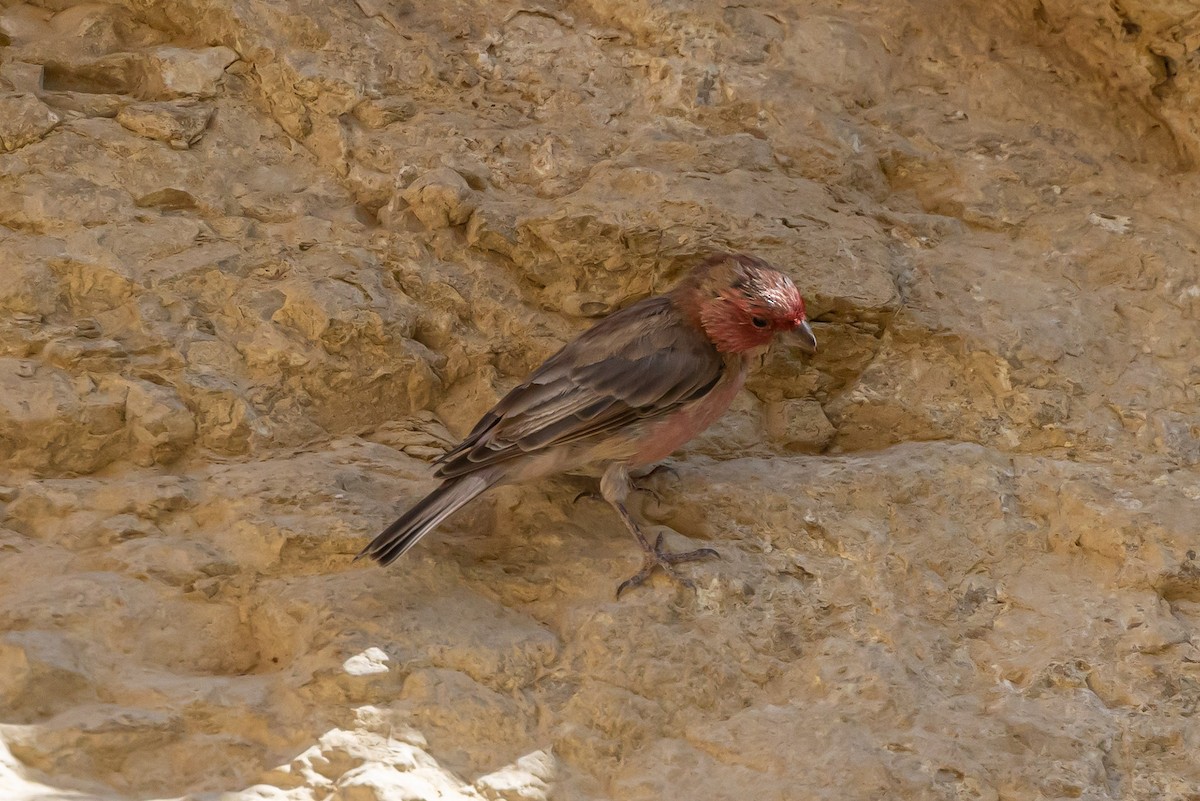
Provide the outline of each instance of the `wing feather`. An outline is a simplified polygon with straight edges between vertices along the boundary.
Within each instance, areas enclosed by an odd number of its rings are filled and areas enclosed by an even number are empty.
[[[703,395],[720,381],[725,361],[702,332],[687,324],[667,297],[649,298],[613,314],[573,340],[536,370],[527,381],[512,390],[486,414],[466,438],[438,460],[437,476],[454,477],[538,450],[610,435],[649,419],[662,416]]]

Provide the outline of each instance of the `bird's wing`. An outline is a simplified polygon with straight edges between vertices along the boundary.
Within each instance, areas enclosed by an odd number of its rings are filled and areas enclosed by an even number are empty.
[[[688,323],[666,297],[649,298],[613,314],[566,345],[491,409],[462,442],[438,460],[437,476],[454,477],[537,450],[613,433],[638,421],[662,416],[703,395],[721,379],[725,362],[703,332]]]

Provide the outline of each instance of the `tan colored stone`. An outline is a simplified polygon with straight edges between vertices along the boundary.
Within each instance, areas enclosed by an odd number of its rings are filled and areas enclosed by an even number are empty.
[[[53,111],[32,94],[20,94],[6,93],[0,95],[0,151],[9,152],[15,151],[43,138],[61,122],[61,116]]]
[[[131,131],[147,138],[163,141],[176,149],[188,149],[202,137],[214,111],[212,107],[204,104],[160,103],[141,103],[123,107],[117,114],[116,121]]]
[[[837,432],[826,416],[820,404],[813,400],[790,399],[767,405],[764,428],[771,438],[783,448],[813,452],[821,452],[832,442]]]
[[[125,413],[133,441],[130,458],[134,463],[145,466],[168,463],[178,458],[192,445],[196,432],[196,427],[192,414],[172,388],[134,379],[122,379],[127,391]]]
[[[160,46],[147,53],[147,76],[137,92],[143,97],[167,99],[187,96],[205,98],[214,97],[219,92],[219,84],[225,69],[238,58],[237,53],[227,47],[213,47],[194,50],[168,46]]]
[[[0,152],[0,710],[0,798],[214,799],[693,799],[1190,798],[1200,794],[1195,711],[1200,616],[1198,267],[1196,8],[1186,0],[1000,2],[924,0],[733,4],[593,0],[580,4],[240,1],[45,3],[0,7],[0,79],[21,146]],[[765,356],[727,416],[645,481],[630,503],[673,548],[714,547],[723,558],[685,566],[699,589],[683,593],[659,578],[614,602],[613,589],[639,562],[633,542],[607,507],[574,497],[595,483],[576,475],[494,490],[385,570],[352,559],[369,537],[434,486],[429,464],[530,370],[599,316],[673,284],[692,257],[713,247],[752,250],[785,268],[803,288],[821,349],[813,357],[783,346]]]
[[[24,468],[40,471],[92,472],[121,456],[120,433],[123,428],[120,399],[113,393],[104,391],[85,378],[75,379],[63,371],[45,367],[31,374],[19,368],[18,361],[11,359],[0,359],[0,454],[10,468]]]
[[[429,228],[435,229],[459,225],[467,222],[478,203],[474,193],[460,174],[449,168],[441,167],[420,176],[402,192],[402,196],[415,216]]]
[[[43,85],[44,67],[39,64],[32,64],[14,61],[0,64],[0,80],[6,81],[11,89],[17,92],[37,95],[43,91]]]

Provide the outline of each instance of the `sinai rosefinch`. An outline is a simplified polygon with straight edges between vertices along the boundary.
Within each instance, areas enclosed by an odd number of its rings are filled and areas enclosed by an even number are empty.
[[[706,428],[725,412],[744,382],[752,357],[764,350],[778,332],[795,332],[806,351],[816,351],[816,339],[806,319],[804,299],[790,279],[757,257],[722,253],[709,256],[668,293],[645,299],[611,315],[571,341],[485,414],[463,441],[437,460],[435,475],[445,481],[381,533],[358,556],[368,555],[386,566],[449,516],[493,485],[528,480],[593,464],[605,465],[600,491],[635,537],[645,556],[641,570],[618,586],[617,593],[644,582],[657,567],[682,584],[693,586],[673,565],[718,554],[709,547],[679,554],[662,550],[662,536],[651,546],[624,504],[631,487],[629,470],[661,460]]]

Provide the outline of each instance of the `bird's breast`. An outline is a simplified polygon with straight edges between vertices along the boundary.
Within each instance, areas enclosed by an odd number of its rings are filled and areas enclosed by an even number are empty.
[[[730,358],[723,377],[708,393],[664,418],[650,423],[644,431],[637,452],[628,462],[632,467],[660,461],[706,429],[726,411],[745,382],[749,361],[742,358]]]

